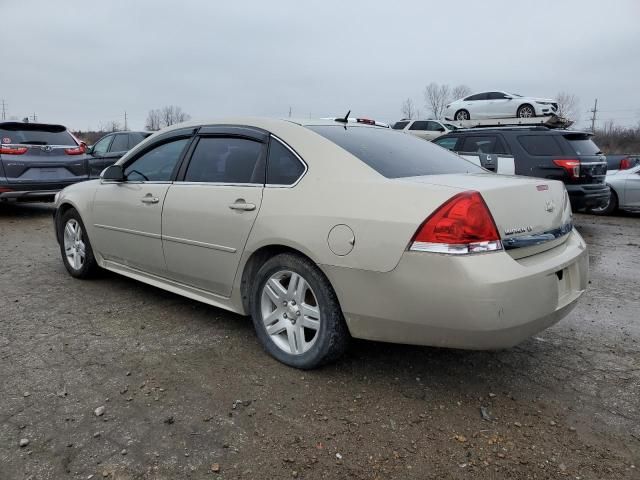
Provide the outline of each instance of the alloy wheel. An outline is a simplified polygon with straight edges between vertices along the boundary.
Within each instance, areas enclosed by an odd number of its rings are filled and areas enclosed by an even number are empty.
[[[274,273],[267,281],[262,289],[260,312],[265,329],[270,338],[277,347],[288,354],[299,355],[306,353],[314,344],[318,338],[321,319],[321,313],[316,296],[307,281],[300,274],[287,270]]]
[[[530,118],[534,116],[534,113],[532,107],[526,105],[522,107],[521,107],[519,111],[519,115],[517,115],[521,118]]]
[[[83,232],[79,222],[75,219],[71,218],[66,223],[63,236],[65,255],[69,266],[75,270],[81,270],[84,264],[86,257],[86,247],[83,238]]]

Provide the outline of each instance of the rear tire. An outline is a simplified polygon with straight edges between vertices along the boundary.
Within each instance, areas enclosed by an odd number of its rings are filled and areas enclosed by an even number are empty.
[[[612,188],[608,204],[605,206],[600,208],[590,209],[589,212],[595,215],[604,216],[613,214],[618,208],[618,199],[617,195]]]
[[[528,104],[522,104],[518,109],[516,114],[518,118],[532,118],[536,116],[535,111],[535,110],[532,105]]]
[[[83,222],[77,210],[71,208],[63,214],[60,221],[59,242],[63,262],[69,274],[76,278],[85,279],[95,275],[98,270],[98,266],[94,256],[90,242]]]
[[[454,120],[462,121],[465,120],[470,120],[470,115],[468,111],[464,109],[463,109],[456,111],[456,112],[454,116]]]
[[[252,286],[250,310],[258,339],[267,352],[282,363],[300,369],[312,369],[336,360],[344,353],[349,343],[350,337],[337,297],[327,278],[312,262],[301,256],[289,253],[283,253],[270,258],[261,266],[252,282]]]

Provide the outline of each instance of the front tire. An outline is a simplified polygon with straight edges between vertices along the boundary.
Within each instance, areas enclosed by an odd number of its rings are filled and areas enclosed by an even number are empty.
[[[588,211],[595,215],[604,216],[613,214],[617,210],[618,206],[618,199],[617,195],[613,189],[611,191],[609,201],[607,205],[603,207],[599,208],[593,208]]]
[[[516,114],[518,118],[532,118],[536,116],[534,107],[532,105],[528,104],[522,104],[518,109]]]
[[[298,255],[286,253],[277,255],[266,261],[258,271],[252,283],[251,306],[251,313],[255,329],[259,340],[267,352],[282,363],[299,369],[312,369],[333,361],[340,357],[346,350],[350,337],[337,297],[326,277],[310,260]]]
[[[73,277],[83,279],[91,277],[97,272],[98,268],[84,224],[77,210],[71,208],[64,213],[61,218],[60,223],[61,228],[59,242],[63,262],[67,270]]]
[[[468,111],[464,109],[461,109],[456,112],[454,116],[454,119],[459,121],[470,120],[470,115]]]

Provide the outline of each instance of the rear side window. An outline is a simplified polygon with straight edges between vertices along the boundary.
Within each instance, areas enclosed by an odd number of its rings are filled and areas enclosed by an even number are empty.
[[[465,137],[462,146],[459,150],[462,152],[471,152],[489,154],[507,154],[506,150],[500,138],[494,135],[489,135],[485,136],[471,136]]]
[[[463,99],[466,101],[486,100],[488,96],[488,94],[486,93],[481,93],[473,95],[472,95]]]
[[[114,137],[110,135],[105,137],[104,137],[97,142],[94,146],[93,148],[93,152],[92,152],[94,156],[100,156],[104,155],[107,151],[109,145],[113,138]]]
[[[308,128],[328,139],[356,157],[382,175],[388,178],[397,178],[428,175],[460,173],[485,172],[485,170],[458,156],[412,135],[408,135],[388,129],[361,127],[323,126],[308,126]]]
[[[396,122],[392,127],[393,129],[400,130],[404,129],[410,122],[408,121],[398,121],[400,122]]]
[[[424,121],[415,121],[409,128],[409,130],[427,130],[428,124],[430,122]]]
[[[563,153],[561,146],[557,141],[554,135],[527,135],[523,136],[518,136],[518,140],[521,145],[530,155],[541,156],[545,156],[562,155]]]
[[[264,183],[265,172],[262,158],[264,154],[264,143],[242,138],[205,137],[199,139],[186,172],[184,181],[199,182],[242,184]]]
[[[267,163],[267,178],[266,183],[270,185],[293,185],[300,177],[304,173],[305,167],[292,152],[279,141],[272,138],[270,145]]]
[[[449,150],[454,150],[458,140],[458,138],[454,137],[449,137],[445,138],[440,138],[432,142],[440,146]]]
[[[117,134],[114,139],[109,150],[112,152],[120,152],[125,151],[129,149],[128,144],[129,143],[128,138],[128,134]]]
[[[601,154],[601,151],[593,141],[590,135],[580,134],[567,134],[563,135],[577,155],[596,155]]]
[[[54,125],[49,126],[45,125],[41,127],[34,125],[16,123],[7,125],[7,124],[0,126],[0,141],[4,144],[21,144],[44,145],[76,146],[77,144],[69,132],[63,127],[58,127]]]

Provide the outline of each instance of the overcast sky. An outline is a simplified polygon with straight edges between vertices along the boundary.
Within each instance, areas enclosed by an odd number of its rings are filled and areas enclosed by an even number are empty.
[[[535,0],[378,1],[366,0],[278,1],[110,0],[0,0],[0,98],[7,103],[7,117],[37,114],[39,121],[62,123],[74,129],[97,128],[101,122],[122,121],[126,109],[131,129],[143,129],[148,110],[170,104],[179,105],[195,119],[241,114],[287,117],[291,106],[294,116],[315,117],[347,113],[389,121],[401,118],[400,105],[410,96],[426,116],[422,91],[429,82],[469,85],[474,91],[501,89],[527,95],[550,97],[563,90],[580,97],[581,123],[585,123],[597,96],[601,119],[615,118],[621,125],[640,122],[640,0]]]

